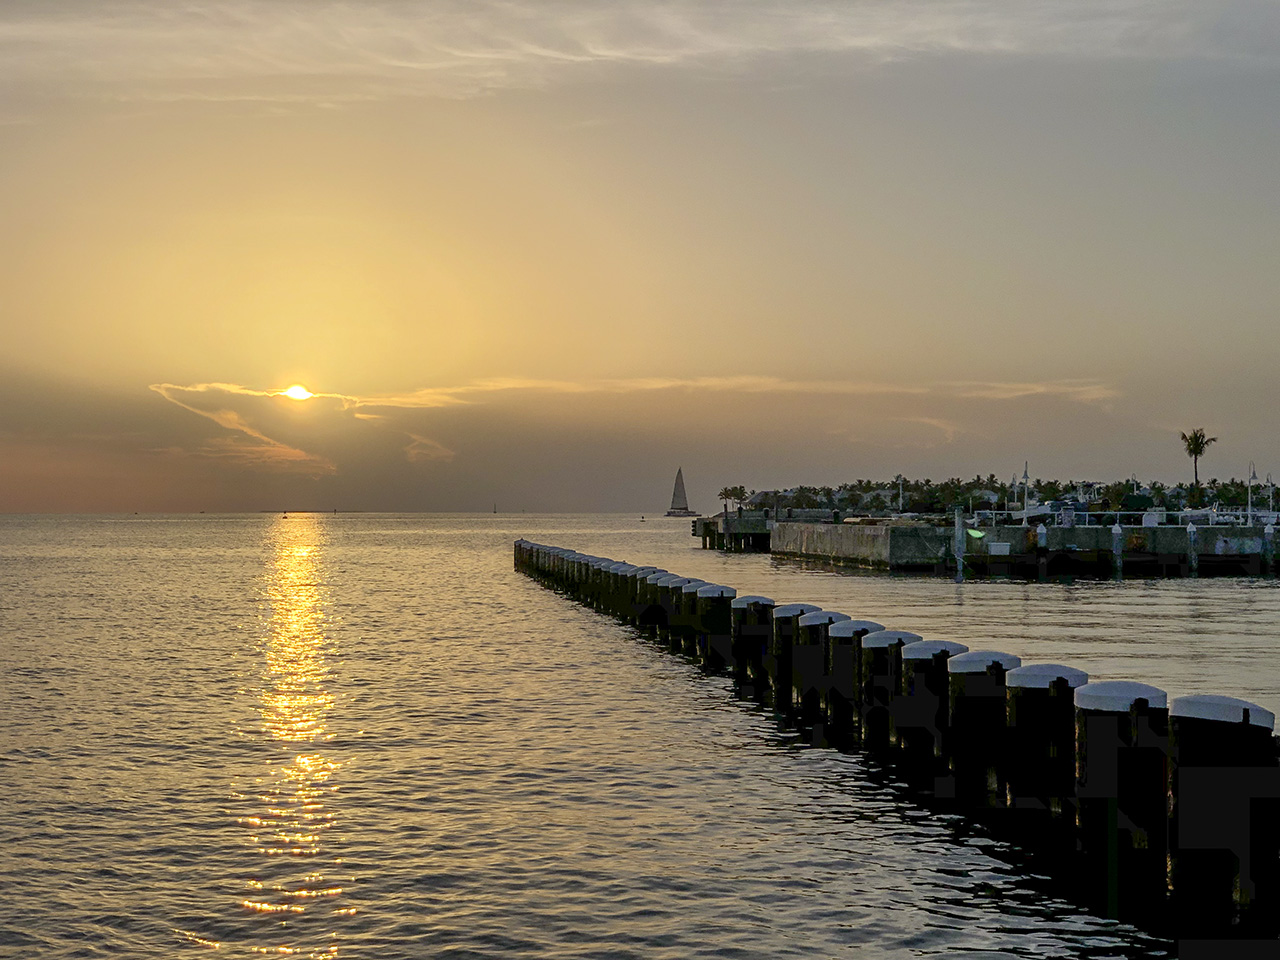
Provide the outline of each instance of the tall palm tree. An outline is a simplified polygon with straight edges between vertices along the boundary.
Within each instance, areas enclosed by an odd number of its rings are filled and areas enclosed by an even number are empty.
[[[724,513],[728,515],[728,502],[734,499],[734,492],[733,488],[725,487],[718,493],[718,498],[722,500],[724,507]]]
[[[1181,432],[1181,438],[1184,444],[1188,456],[1193,459],[1193,470],[1195,487],[1199,487],[1198,472],[1198,460],[1205,452],[1208,446],[1217,441],[1217,437],[1207,437],[1203,428],[1196,428],[1189,434]]]

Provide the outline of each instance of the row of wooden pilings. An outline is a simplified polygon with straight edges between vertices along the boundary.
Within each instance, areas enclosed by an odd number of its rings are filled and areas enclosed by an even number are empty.
[[[714,671],[730,673],[744,696],[755,696],[814,735],[814,742],[873,754],[922,799],[974,816],[998,835],[1012,841],[1076,898],[1101,913],[1184,941],[1183,956],[1236,956],[1249,940],[1273,957],[1280,932],[1280,759],[1272,714],[1253,703],[1225,696],[1195,695],[1172,700],[1156,687],[1129,681],[1090,682],[1084,671],[1057,664],[1024,664],[1014,655],[931,639],[804,603],[779,604],[763,596],[738,596],[733,588],[642,566],[520,540],[515,543],[516,569],[600,612],[631,624]],[[1192,952],[1228,939],[1233,953]]]

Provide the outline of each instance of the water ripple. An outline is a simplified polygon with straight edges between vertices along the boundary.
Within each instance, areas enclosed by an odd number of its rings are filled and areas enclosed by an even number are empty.
[[[1202,644],[1200,673],[1275,697],[1274,675],[1243,677],[1280,605],[1270,585],[1035,587],[861,578],[691,549],[685,523],[638,527],[620,518],[502,518],[253,516],[184,518],[5,518],[0,576],[0,763],[14,785],[0,800],[0,878],[9,894],[0,951],[43,958],[225,956],[733,958],[967,956],[1159,957],[1168,946],[1055,899],[960,820],[916,807],[861,757],[808,748],[761,711],[733,700],[729,685],[512,572],[510,543],[519,534],[682,570],[767,595],[795,596],[952,638],[985,640],[1114,676],[1138,664],[1176,671],[1185,645]]]

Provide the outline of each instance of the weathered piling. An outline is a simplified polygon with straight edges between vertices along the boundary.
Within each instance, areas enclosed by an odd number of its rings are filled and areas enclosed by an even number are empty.
[[[774,599],[756,595],[735,597],[731,603],[731,613],[733,620],[733,635],[730,653],[733,674],[738,690],[744,695],[759,699],[764,695],[764,686],[767,682],[765,660],[772,637],[772,614],[775,604]]]
[[[624,587],[626,594],[626,621],[633,625],[640,625],[642,613],[646,605],[645,592],[648,586],[647,579],[655,573],[665,572],[654,566],[635,566],[627,575]]]
[[[638,619],[638,625],[648,636],[656,636],[660,623],[665,623],[666,611],[662,604],[660,584],[664,579],[677,576],[664,570],[657,570],[647,576],[638,587],[641,607]]]
[[[792,654],[792,698],[797,719],[801,725],[813,728],[816,742],[821,742],[824,735],[824,718],[822,708],[828,683],[827,664],[829,626],[837,622],[852,619],[848,615],[834,611],[820,610],[802,616],[798,619]]]
[[[671,575],[657,579],[656,603],[660,611],[655,618],[656,635],[660,640],[669,641],[673,622],[677,615],[678,599],[682,596],[681,587],[690,582],[689,578]]]
[[[1280,932],[1280,779],[1272,713],[1247,701],[1229,697],[1200,695],[1175,698],[1169,709],[1171,777],[1170,804],[1170,876],[1177,933],[1188,938],[1220,938],[1228,936],[1275,939]]]
[[[1169,709],[1163,690],[1134,682],[1089,682],[1086,673],[1056,663],[1021,666],[1018,657],[993,651],[967,652],[963,644],[923,640],[917,635],[802,603],[777,606],[766,596],[737,597],[733,588],[641,566],[520,540],[514,545],[514,568],[552,589],[638,628],[673,638],[673,648],[696,655],[706,669],[733,671],[741,692],[762,697],[843,746],[859,745],[889,761],[911,786],[942,800],[953,796],[964,810],[1004,830],[1039,859],[1045,873],[1074,881],[1077,896],[1105,914],[1183,936],[1183,945],[1206,945],[1201,956],[1230,956],[1245,940],[1258,941],[1274,956],[1280,931],[1280,754],[1271,713],[1244,700],[1202,695],[1178,698]],[[1233,940],[1226,952],[1213,944]]]
[[[987,812],[1004,808],[1007,794],[1004,781],[1006,738],[1006,699],[1005,674],[1021,665],[1020,657],[998,651],[978,650],[953,656],[947,661],[949,694],[947,744],[955,798],[962,807],[975,812]]]
[[[884,630],[862,636],[859,704],[861,713],[859,723],[862,744],[865,749],[882,755],[887,754],[891,745],[893,704],[901,688],[901,651],[904,646],[922,640],[919,635],[903,631]]]
[[[775,607],[772,612],[773,626],[772,638],[764,664],[767,675],[770,701],[777,712],[786,713],[791,711],[792,673],[792,661],[794,645],[799,629],[799,621],[802,616],[821,610],[815,604],[793,603]]]
[[[885,629],[884,625],[874,621],[854,619],[839,621],[828,626],[828,655],[826,674],[828,679],[825,708],[825,732],[828,742],[841,745],[854,745],[860,737],[859,722],[861,714],[861,695],[862,637]]]
[[[905,778],[915,790],[946,796],[951,793],[945,735],[949,720],[949,682],[948,662],[951,657],[968,652],[968,647],[957,642],[921,640],[904,646],[901,651],[902,669],[900,694],[893,704],[891,715],[893,741],[899,752],[899,763]]]
[[[1089,681],[1087,672],[1058,664],[1035,664],[1014,668],[1005,674],[1007,697],[1006,785],[1009,827],[1023,844],[1054,852],[1064,859],[1074,853],[1076,816],[1075,788],[1076,776],[1075,738],[1076,730],[1074,691]]]
[[[675,652],[692,655],[696,646],[697,592],[703,586],[708,585],[706,581],[698,579],[691,579],[672,592],[674,611],[671,623],[670,641],[671,649]]]
[[[1166,692],[1149,685],[1127,681],[1090,682],[1075,689],[1078,825],[1082,853],[1080,894],[1105,916],[1149,924],[1163,920],[1167,883],[1168,712]]]
[[[733,588],[716,584],[706,584],[698,589],[696,596],[696,628],[697,656],[707,669],[719,672],[728,666],[724,655],[731,651],[733,632],[732,602],[738,593]]]

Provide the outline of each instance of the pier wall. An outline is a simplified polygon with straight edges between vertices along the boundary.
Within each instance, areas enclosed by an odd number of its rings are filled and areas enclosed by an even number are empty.
[[[951,532],[945,528],[914,526],[831,524],[780,522],[774,525],[771,536],[771,553],[819,558],[884,569],[931,569],[940,567],[948,560]]]
[[[819,745],[864,752],[877,758],[869,769],[887,770],[916,803],[971,818],[1026,856],[1037,875],[1048,877],[1087,909],[1178,939],[1182,959],[1280,955],[1280,749],[1271,712],[1230,696],[1196,695],[1169,700],[1162,689],[1132,681],[1093,682],[1079,669],[1057,664],[1023,664],[1018,656],[935,640],[842,613],[803,603],[777,605],[767,596],[738,596],[733,588],[660,570],[520,540],[514,544],[515,568],[552,590],[624,623],[704,668],[733,676],[737,695],[758,700]],[[798,531],[795,543],[811,550],[846,550],[893,559],[893,532],[930,529],[828,527]],[[931,542],[902,538],[920,554]]]
[[[1001,526],[975,528],[981,536],[965,535],[965,566],[972,571],[1029,575],[1063,573],[1137,574],[1171,576],[1210,574],[1264,575],[1272,568],[1275,557],[1275,530],[1269,527],[1232,525],[1189,527],[1172,525],[1115,527],[1107,526]],[[786,556],[803,557],[880,569],[930,571],[955,570],[955,528],[919,525],[820,523],[780,521],[773,524],[769,534],[771,552]]]

